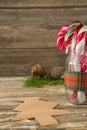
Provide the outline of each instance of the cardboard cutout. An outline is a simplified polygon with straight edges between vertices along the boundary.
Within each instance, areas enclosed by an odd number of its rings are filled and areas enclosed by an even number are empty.
[[[14,109],[14,110],[19,111],[20,111],[16,117],[15,116],[13,120],[15,121],[20,120],[21,120],[34,118],[38,121],[41,126],[56,124],[60,123],[55,119],[54,120],[53,116],[58,115],[64,115],[69,114],[72,112],[62,110],[54,109],[54,107],[55,107],[59,104],[55,102],[51,102],[43,100],[42,100],[38,97],[29,97],[27,98],[18,99],[21,101],[25,101],[23,103]]]

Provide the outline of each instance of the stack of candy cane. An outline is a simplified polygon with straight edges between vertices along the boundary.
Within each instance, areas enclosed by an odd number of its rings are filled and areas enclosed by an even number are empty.
[[[73,22],[69,25],[66,25],[60,29],[57,35],[57,48],[60,50],[66,50],[66,52],[68,52],[68,48],[71,48],[71,54],[73,58],[72,59],[73,66],[69,71],[87,72],[87,28],[86,24],[85,26],[83,22],[79,21],[75,21]],[[78,98],[79,103],[82,103],[86,101],[86,97],[85,92],[80,90],[81,91],[76,91],[72,92],[70,98],[73,99]]]

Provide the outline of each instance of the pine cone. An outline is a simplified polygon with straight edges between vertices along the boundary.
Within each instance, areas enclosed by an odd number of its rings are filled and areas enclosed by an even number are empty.
[[[39,64],[36,65],[31,68],[31,74],[33,77],[44,78],[46,74],[45,68],[41,65]]]

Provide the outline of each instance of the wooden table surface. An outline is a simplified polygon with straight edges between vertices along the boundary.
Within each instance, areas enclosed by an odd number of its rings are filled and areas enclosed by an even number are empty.
[[[73,105],[67,102],[65,95],[64,86],[46,86],[42,88],[35,88],[31,87],[29,88],[23,87],[23,82],[24,78],[0,78],[0,130],[87,130],[87,105]],[[59,104],[60,105],[55,108],[66,110],[72,111],[73,113],[73,114],[61,116],[56,116],[54,117],[55,119],[60,121],[60,124],[58,125],[54,125],[41,127],[38,122],[34,119],[30,120],[25,120],[14,122],[12,120],[17,114],[17,112],[13,110],[14,108],[20,104],[22,103],[16,99],[20,97],[40,97],[43,99],[55,102],[58,102]]]

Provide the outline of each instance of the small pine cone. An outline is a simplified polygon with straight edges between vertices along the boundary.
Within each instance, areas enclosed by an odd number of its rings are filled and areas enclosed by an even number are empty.
[[[33,66],[31,69],[31,74],[33,77],[44,78],[46,74],[45,68],[41,65],[40,64]]]
[[[51,78],[55,79],[59,79],[62,78],[64,71],[64,67],[53,67],[55,68],[51,69],[50,76],[51,74]]]

